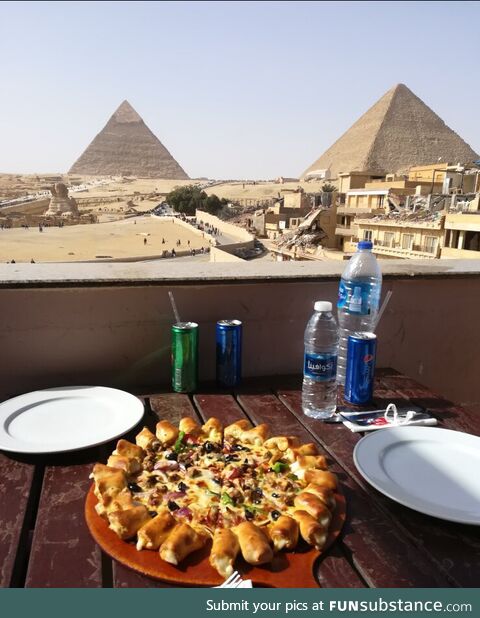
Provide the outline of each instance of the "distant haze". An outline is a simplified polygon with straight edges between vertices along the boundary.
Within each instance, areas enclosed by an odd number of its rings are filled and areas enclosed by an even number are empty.
[[[478,45],[479,3],[469,2],[123,2],[1,2],[0,7],[0,55],[2,62],[0,89],[0,172],[66,172],[126,98],[190,177],[235,178],[272,178],[280,175],[298,176],[380,97],[396,83],[403,82],[431,108],[476,151],[480,152]]]

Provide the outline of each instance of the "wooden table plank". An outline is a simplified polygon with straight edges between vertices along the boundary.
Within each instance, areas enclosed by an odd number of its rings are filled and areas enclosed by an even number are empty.
[[[478,579],[474,567],[480,570],[480,559],[479,532],[477,527],[454,524],[423,515],[400,505],[384,496],[369,486],[359,474],[353,461],[353,448],[361,437],[349,431],[341,424],[335,425],[320,422],[303,415],[301,408],[301,393],[297,391],[279,391],[280,398],[300,421],[316,436],[331,454],[369,496],[371,500],[383,510],[389,519],[397,523],[404,537],[417,546],[423,554],[451,585],[458,586],[473,586]],[[394,400],[401,402],[398,391],[382,389],[383,378],[377,383],[375,399],[377,404]]]
[[[323,587],[364,587],[362,580],[348,562],[345,556],[339,548],[334,546],[328,553],[316,566],[316,571],[317,579]],[[200,394],[193,397],[203,419],[205,420],[212,416],[218,417],[225,426],[241,418],[245,418],[245,412],[235,400],[233,396],[223,394],[219,395],[205,394]],[[289,435],[294,435],[291,431]]]
[[[198,394],[194,396],[194,401],[204,422],[211,417],[215,417],[219,419],[224,426],[228,425],[245,416],[243,411],[237,403],[232,395],[224,394]]]
[[[76,452],[49,456],[43,458],[46,464],[26,582],[27,587],[99,587],[111,585],[111,560],[104,555],[91,536],[85,523],[84,512],[85,499],[92,483],[89,476],[95,462],[105,462],[108,456],[115,447],[117,439],[107,444],[94,448]],[[131,439],[139,429],[140,423],[124,437]]]
[[[464,408],[446,400],[433,392],[413,379],[402,375],[386,372],[379,375],[377,391],[385,400],[385,391],[391,392],[395,392],[399,398],[404,399],[422,406],[430,410],[435,416],[441,420],[441,426],[446,428],[465,432],[480,436],[480,415],[476,414],[472,408]]]
[[[33,523],[28,507],[34,479],[35,468],[33,464],[19,460],[14,456],[8,454],[0,453],[0,468],[2,480],[0,484],[0,587],[17,586],[22,586],[28,558],[28,538],[29,530]],[[33,508],[34,504],[29,504]]]
[[[342,538],[342,542],[351,554],[354,564],[367,584],[373,587],[415,587],[448,586],[445,576],[439,574],[414,543],[407,541],[395,522],[385,517],[384,512],[376,506],[363,488],[329,457],[331,470],[339,476],[347,503],[347,520]],[[310,425],[302,426],[298,421],[298,416],[292,414],[283,403],[272,394],[240,394],[238,399],[250,418],[257,423],[267,422],[280,433],[288,435],[297,435],[302,441],[309,442],[317,433],[312,433]],[[314,421],[322,426],[327,426],[319,421]]]
[[[84,516],[85,497],[91,485],[91,481],[88,477],[94,462],[101,459],[100,453],[93,449],[81,464],[73,464],[63,459],[56,465],[46,466],[42,490],[34,533],[26,582],[26,587],[102,587],[102,569],[101,552],[88,531]],[[78,461],[78,454],[74,454],[71,461]]]
[[[188,395],[176,393],[166,393],[149,397],[150,407],[153,413],[158,420],[168,420],[177,426],[182,417],[188,416],[198,420],[198,416],[192,404]]]

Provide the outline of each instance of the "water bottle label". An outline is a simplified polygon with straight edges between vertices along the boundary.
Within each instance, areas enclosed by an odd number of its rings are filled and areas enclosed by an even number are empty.
[[[368,282],[356,281],[348,282],[348,286],[342,278],[339,287],[339,292],[337,304],[337,308],[347,312],[353,315],[369,315],[378,309],[379,301],[379,286],[373,283]]]
[[[328,381],[336,378],[337,364],[337,355],[322,355],[305,353],[304,360],[304,375],[309,378],[319,382]]]

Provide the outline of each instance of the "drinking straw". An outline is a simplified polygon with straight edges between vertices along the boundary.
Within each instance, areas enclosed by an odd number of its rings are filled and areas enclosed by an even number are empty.
[[[373,329],[373,332],[375,332],[378,325],[387,306],[393,293],[390,289],[386,294],[385,298],[376,318]]]
[[[176,304],[174,298],[173,294],[170,290],[168,293],[172,307],[172,308],[175,318],[177,324],[181,322],[181,321]]]

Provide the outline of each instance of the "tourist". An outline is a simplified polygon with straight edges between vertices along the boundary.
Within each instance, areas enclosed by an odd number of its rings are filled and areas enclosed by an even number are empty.
[[[190,240],[187,241],[188,246],[190,246]]]
[[[144,245],[148,244],[147,243],[147,239],[145,236],[144,241]]]
[[[35,263],[35,261],[32,257],[30,263]]]
[[[165,244],[165,240],[166,239],[162,238],[162,244]]]
[[[172,249],[171,254],[173,259],[173,257],[176,257],[176,254],[175,249]]]
[[[12,259],[10,263],[15,264],[16,263],[14,259]]]

